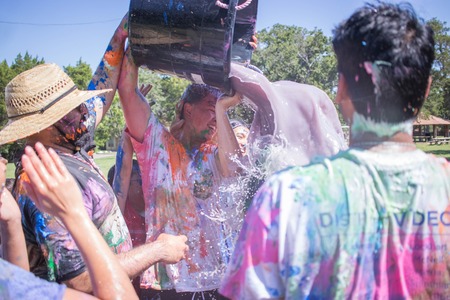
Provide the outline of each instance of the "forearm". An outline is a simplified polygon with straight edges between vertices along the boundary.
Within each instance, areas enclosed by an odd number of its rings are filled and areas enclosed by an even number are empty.
[[[153,265],[163,259],[163,253],[168,252],[160,241],[154,241],[156,242],[147,243],[138,247],[134,248],[128,252],[119,254],[118,257],[121,265],[130,278],[134,278],[139,275]]]
[[[71,234],[82,254],[89,272],[90,280],[95,295],[100,298],[108,299],[112,298],[121,299],[129,298],[131,294],[134,295],[134,291],[128,277],[120,265],[115,256],[111,251],[101,235],[90,219],[85,211],[80,210],[73,211],[68,215],[62,216],[61,219]],[[86,287],[87,283],[80,279],[79,282]]]
[[[218,144],[219,148],[218,153],[221,167],[222,175],[228,177],[234,175],[237,170],[238,165],[232,159],[232,157],[237,158],[236,159],[241,157],[241,153],[239,145],[235,135],[229,121],[227,113],[227,107],[223,105],[220,105],[220,99],[216,106],[216,112],[217,132]]]
[[[3,258],[11,263],[28,271],[29,271],[29,265],[27,253],[25,240],[21,224],[21,219],[0,223],[1,231],[1,238],[2,244]]]
[[[127,52],[123,60],[122,68],[119,81],[119,94],[127,126],[130,133],[133,138],[142,143],[151,111],[150,106],[146,99],[141,94],[137,87],[138,79],[138,69],[132,59],[130,51]]]
[[[106,89],[107,88],[112,89],[113,91],[100,96],[101,103],[95,103],[97,115],[96,116],[96,126],[98,125],[109,108],[113,100],[117,86],[123,59],[125,42],[127,37],[127,33],[128,27],[126,18],[124,19],[116,30],[107,47],[100,63],[95,72],[89,85],[90,90]]]

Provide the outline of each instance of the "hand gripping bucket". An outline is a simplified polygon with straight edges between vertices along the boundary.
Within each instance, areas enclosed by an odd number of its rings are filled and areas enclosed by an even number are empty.
[[[187,1],[167,0],[131,0],[129,14],[129,39],[132,55],[136,64],[161,73],[175,75],[189,80],[196,83],[203,83],[217,87],[228,93],[231,92],[228,79],[231,61],[247,65],[250,61],[253,50],[249,43],[255,31],[257,12],[257,0],[191,0]]]

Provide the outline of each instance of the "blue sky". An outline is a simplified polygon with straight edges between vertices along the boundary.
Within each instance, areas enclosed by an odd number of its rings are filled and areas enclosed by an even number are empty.
[[[128,9],[129,1],[121,0],[88,0],[69,1],[47,0],[32,1],[28,0],[0,0],[0,35],[2,39],[0,50],[0,62],[5,58],[10,65],[19,52],[23,54],[27,51],[32,55],[44,58],[46,62],[54,62],[61,66],[74,65],[80,58],[88,63],[95,69],[115,28]],[[288,25],[296,25],[310,29],[317,28],[322,29],[326,35],[331,36],[331,31],[339,22],[347,17],[358,7],[367,1],[357,0],[313,0],[309,1],[297,0],[259,0],[257,29],[269,27],[277,23]],[[427,20],[434,17],[446,22],[450,27],[450,0],[412,0],[411,2],[420,16]],[[57,26],[41,25],[9,24],[5,22],[44,24],[62,24]],[[76,25],[68,24],[99,22],[103,23]],[[395,0],[391,2],[400,2]]]

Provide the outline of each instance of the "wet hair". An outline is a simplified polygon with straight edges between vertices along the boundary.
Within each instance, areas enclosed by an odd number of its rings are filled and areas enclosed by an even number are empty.
[[[375,4],[367,4],[358,10],[348,19],[342,22],[333,32],[333,45],[337,58],[338,70],[345,78],[352,101],[357,112],[376,121],[383,121],[391,123],[398,123],[415,117],[419,112],[424,102],[430,74],[434,58],[434,38],[432,29],[423,20],[418,18],[412,6],[408,3],[394,4],[382,2]],[[370,64],[374,69],[373,73],[367,72],[366,64]]]
[[[15,183],[16,179],[14,178],[6,178],[5,182],[5,186],[12,194],[13,190]]]
[[[220,90],[211,86],[204,84],[190,84],[185,90],[180,100],[182,104],[180,115],[180,119],[183,119],[184,109],[184,104],[187,103],[193,104],[202,101],[206,96],[213,95],[217,100],[224,94]]]

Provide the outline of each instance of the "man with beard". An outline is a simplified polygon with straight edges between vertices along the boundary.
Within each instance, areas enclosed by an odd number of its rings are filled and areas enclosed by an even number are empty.
[[[191,84],[185,91],[177,105],[176,118],[169,131],[156,118],[146,100],[137,89],[138,77],[138,69],[130,55],[125,55],[118,87],[128,129],[142,174],[142,186],[145,202],[145,214],[148,242],[162,232],[188,236],[189,253],[185,261],[172,265],[158,264],[144,272],[141,278],[142,298],[149,299],[159,297],[163,299],[216,299],[220,297],[217,292],[225,266],[220,255],[221,222],[213,218],[221,209],[219,187],[225,178],[234,177],[238,166],[232,162],[231,156],[241,156],[241,151],[227,116],[227,109],[239,103],[240,99],[239,93],[232,97],[223,97],[219,90],[203,84]]]

